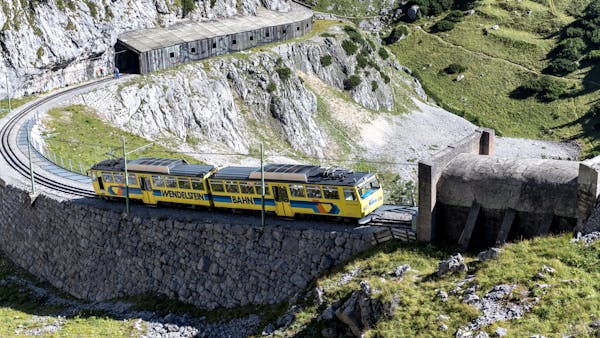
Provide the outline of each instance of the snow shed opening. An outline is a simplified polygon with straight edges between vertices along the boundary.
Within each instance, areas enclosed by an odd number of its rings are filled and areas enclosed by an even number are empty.
[[[140,57],[139,53],[118,40],[115,46],[115,65],[121,73],[141,74],[140,63]]]

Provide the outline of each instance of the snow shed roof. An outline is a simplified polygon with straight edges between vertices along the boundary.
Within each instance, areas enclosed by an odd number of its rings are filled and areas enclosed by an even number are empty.
[[[189,42],[261,29],[269,27],[295,23],[312,17],[312,11],[304,7],[291,3],[289,12],[283,12],[273,11],[262,8],[257,8],[257,15],[239,16],[218,20],[202,22],[188,21],[176,24],[172,26],[164,28],[154,28],[138,30],[127,32],[119,36],[118,40],[141,53]]]

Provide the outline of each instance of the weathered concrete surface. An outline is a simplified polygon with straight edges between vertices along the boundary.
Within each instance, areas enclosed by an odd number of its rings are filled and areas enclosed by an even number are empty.
[[[526,212],[539,213],[551,212],[556,215],[576,218],[579,168],[579,163],[574,161],[567,161],[532,159],[505,159],[467,154],[461,154],[448,164],[440,178],[438,185],[437,200],[447,205],[470,207],[473,201],[477,201],[485,209],[503,210],[510,207],[518,212]]]
[[[281,302],[296,293],[326,269],[371,246],[372,234],[368,228],[358,229],[325,223],[322,228],[320,222],[288,222],[269,218],[270,227],[259,227],[256,216],[234,217],[224,213],[196,212],[168,209],[154,209],[134,205],[131,216],[128,220],[121,216],[123,206],[118,203],[104,203],[94,200],[60,201],[41,194],[32,206],[28,193],[12,186],[0,187],[0,249],[13,261],[33,274],[76,297],[91,300],[102,300],[143,293],[160,294],[205,308],[231,307],[249,304],[264,304]]]

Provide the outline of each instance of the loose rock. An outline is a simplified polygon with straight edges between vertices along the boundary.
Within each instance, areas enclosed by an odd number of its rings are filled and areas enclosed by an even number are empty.
[[[450,273],[461,271],[468,271],[468,267],[467,267],[461,254],[457,254],[452,256],[447,260],[440,261],[438,265],[438,270],[437,275],[440,276]]]

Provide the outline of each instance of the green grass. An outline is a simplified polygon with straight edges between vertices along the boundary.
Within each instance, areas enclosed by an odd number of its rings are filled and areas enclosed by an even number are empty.
[[[125,135],[127,151],[152,143],[145,139],[123,131],[100,120],[91,108],[80,105],[72,105],[66,107],[54,108],[50,110],[44,124],[46,128],[45,141],[50,151],[62,156],[67,166],[69,158],[72,162],[74,167],[77,167],[77,163],[82,163],[84,171],[95,163],[108,158],[107,152],[112,150],[115,157],[122,157],[122,142],[121,137]],[[156,144],[146,149],[132,154],[128,158],[134,159],[142,156],[159,157],[182,158],[193,164],[200,162],[187,155],[175,152]]]
[[[416,31],[407,38],[389,48],[396,54],[400,62],[411,68],[422,83],[428,94],[443,107],[480,125],[496,129],[497,133],[504,136],[535,138],[555,140],[577,139],[582,143],[584,155],[592,153],[600,144],[597,132],[588,128],[581,120],[594,102],[600,98],[600,93],[596,91],[561,99],[550,103],[539,102],[533,98],[519,99],[510,97],[513,91],[535,75],[501,58],[495,58],[467,51],[445,43],[435,36],[421,31]],[[468,67],[463,80],[459,82],[454,81],[455,77],[441,71],[452,63],[459,63]],[[580,81],[557,79],[566,83],[571,92],[575,92],[583,88]]]
[[[532,312],[519,319],[494,324],[484,329],[491,335],[497,326],[507,328],[509,337],[527,337],[535,333],[547,336],[566,334],[590,335],[588,325],[600,317],[600,271],[597,267],[600,262],[600,242],[588,248],[570,242],[570,234],[533,239],[504,246],[499,259],[480,263],[470,253],[464,256],[470,268],[469,274],[475,274],[474,284],[480,285],[477,294],[481,297],[496,285],[509,283],[517,285],[520,290],[533,290],[526,297],[540,297],[540,302],[534,307]],[[409,245],[397,242],[389,242],[366,252],[338,267],[332,272],[318,280],[316,284],[324,289],[326,298],[330,302],[347,297],[354,290],[360,289],[359,284],[361,280],[368,280],[378,296],[385,300],[399,298],[399,305],[392,318],[385,318],[366,334],[367,337],[414,337],[418,336],[439,337],[453,336],[457,329],[467,324],[479,315],[476,309],[462,302],[458,297],[451,295],[447,302],[442,302],[435,297],[437,290],[450,291],[456,287],[456,282],[464,279],[465,273],[449,275],[438,278],[435,274],[439,260],[447,258],[452,252],[437,249],[424,245]],[[322,309],[318,309],[308,300],[299,320],[284,334],[312,336],[333,323],[315,321]],[[409,264],[413,270],[401,280],[391,280],[388,273],[401,264]],[[531,277],[541,270],[543,264],[556,269],[556,274],[550,275],[543,281],[536,281]],[[339,281],[342,275],[354,269],[361,271],[347,285],[340,285]],[[450,328],[446,331],[439,331],[437,317],[442,314],[450,316],[444,323]],[[539,289],[535,283],[546,283],[552,286],[547,289]]]
[[[10,105],[11,109],[14,109],[33,100],[37,98],[37,96],[31,95],[30,96],[26,96],[21,98],[15,99],[11,99],[10,101]],[[8,112],[8,108],[9,106],[7,98],[2,100],[0,100],[0,118],[4,117]]]

